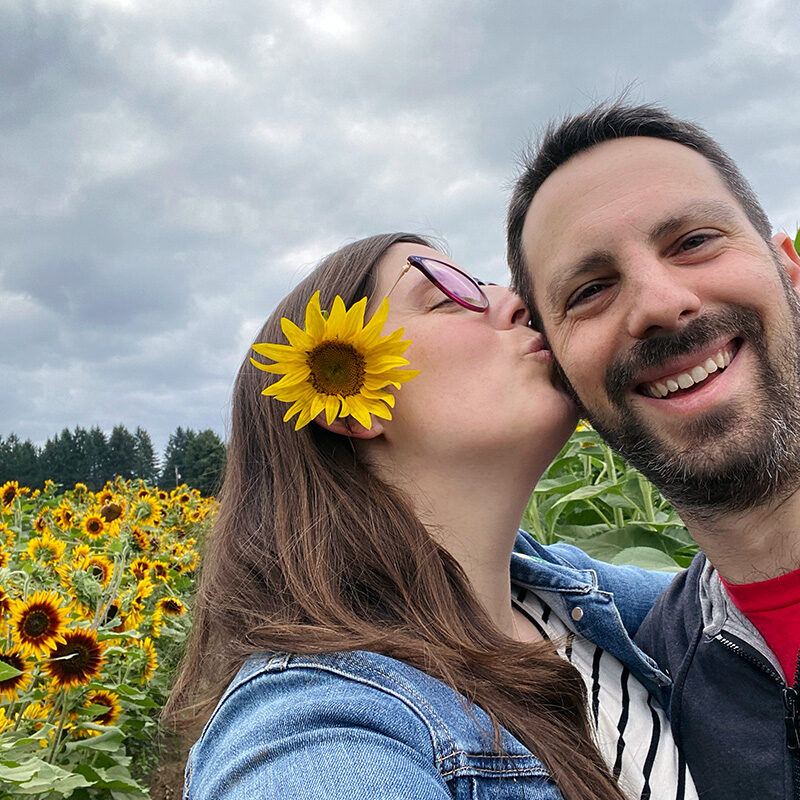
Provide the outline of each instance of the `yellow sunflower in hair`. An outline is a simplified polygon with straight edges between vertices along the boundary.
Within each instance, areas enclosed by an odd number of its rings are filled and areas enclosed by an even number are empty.
[[[289,344],[256,343],[251,347],[255,352],[275,362],[269,365],[250,359],[258,369],[283,376],[261,393],[291,404],[284,417],[284,422],[299,414],[294,429],[302,428],[323,411],[329,424],[339,417],[351,416],[367,429],[371,428],[371,415],[391,420],[390,407],[394,406],[394,396],[385,389],[391,385],[397,388],[417,375],[419,371],[400,369],[409,363],[402,355],[410,342],[402,340],[403,330],[399,329],[387,336],[380,336],[388,314],[389,304],[385,298],[366,326],[364,320],[367,299],[363,298],[347,310],[341,297],[336,296],[327,319],[321,310],[319,292],[315,292],[306,307],[305,331],[286,318],[281,319],[282,330]]]

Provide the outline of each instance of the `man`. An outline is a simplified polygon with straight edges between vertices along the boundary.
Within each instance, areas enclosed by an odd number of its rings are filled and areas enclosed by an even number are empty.
[[[673,502],[703,552],[660,599],[636,636],[638,644],[672,675],[671,723],[689,764],[701,799],[800,798],[800,311],[800,260],[787,234],[771,235],[771,227],[753,192],[732,161],[704,131],[657,108],[619,104],[601,106],[548,129],[515,185],[508,216],[508,257],[517,288],[527,297],[550,343],[565,382],[599,433]]]

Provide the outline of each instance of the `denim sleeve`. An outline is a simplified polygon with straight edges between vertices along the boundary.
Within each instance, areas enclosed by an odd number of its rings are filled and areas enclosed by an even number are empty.
[[[550,552],[556,555],[562,560],[579,569],[594,571],[597,576],[598,589],[613,594],[615,604],[628,634],[633,637],[660,594],[667,588],[675,577],[674,573],[645,570],[638,567],[627,565],[614,565],[593,559],[578,548],[564,543],[558,543],[545,548]]]
[[[190,755],[185,800],[354,800],[389,800],[448,800],[452,797],[436,766],[430,735],[424,723],[401,700],[372,686],[316,670],[292,669],[279,673],[260,676],[234,690],[223,703]]]

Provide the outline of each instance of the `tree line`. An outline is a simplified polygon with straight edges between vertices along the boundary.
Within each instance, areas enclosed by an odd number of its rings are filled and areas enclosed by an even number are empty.
[[[164,488],[170,488],[185,483],[208,495],[217,493],[225,465],[225,447],[219,436],[210,429],[199,431],[180,427],[170,436],[162,458],[157,458],[149,432],[138,426],[133,434],[123,425],[116,425],[108,436],[97,426],[88,429],[78,426],[72,431],[66,428],[52,437],[40,448],[29,440],[22,441],[13,433],[6,438],[0,437],[0,484],[12,479],[32,488],[41,487],[47,478],[70,489],[76,482],[83,482],[91,491],[97,491],[109,480],[121,475],[124,479],[141,479]]]

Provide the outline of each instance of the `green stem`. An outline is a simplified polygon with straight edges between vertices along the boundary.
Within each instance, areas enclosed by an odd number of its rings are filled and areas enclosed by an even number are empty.
[[[55,735],[53,741],[48,759],[48,763],[53,764],[54,760],[59,748],[61,735],[63,730],[67,712],[67,690],[63,688],[61,697],[62,701],[61,713]]]
[[[647,480],[643,475],[639,474],[638,479],[639,485],[645,506],[645,511],[647,516],[647,520],[652,523],[656,522],[654,504],[653,506],[652,491],[651,486]]]
[[[604,523],[610,527],[612,527],[612,522],[592,500],[588,499],[585,502],[600,516]]]
[[[534,535],[537,540],[543,544],[546,544],[545,535],[541,525],[541,520],[539,519],[538,504],[535,493],[532,493],[528,504],[527,517],[533,529]]]

